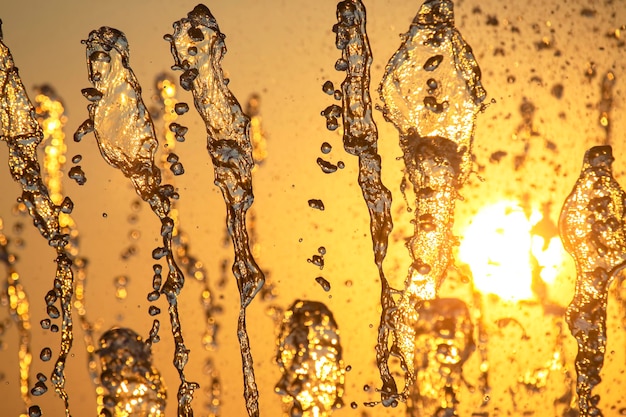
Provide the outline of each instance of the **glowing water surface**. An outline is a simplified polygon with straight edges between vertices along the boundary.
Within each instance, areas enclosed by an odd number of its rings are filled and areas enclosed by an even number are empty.
[[[577,277],[574,297],[567,309],[566,320],[574,337],[578,343],[578,353],[575,364],[578,377],[576,388],[580,413],[582,417],[603,415],[598,405],[600,398],[592,393],[594,387],[601,382],[600,373],[603,365],[607,339],[606,325],[608,289],[614,279],[626,265],[626,194],[612,175],[611,166],[614,160],[610,146],[597,146],[590,149],[585,153],[581,173],[571,193],[567,198],[563,206],[559,222],[560,232],[565,248],[575,260]]]
[[[174,363],[181,381],[178,391],[178,416],[189,416],[193,414],[191,403],[197,384],[186,380],[184,373],[189,351],[185,346],[180,323],[177,298],[184,284],[184,276],[175,260],[172,242],[173,238],[174,221],[170,216],[170,198],[179,198],[171,185],[161,185],[161,173],[154,160],[156,149],[158,144],[151,118],[141,98],[141,88],[130,66],[128,43],[123,33],[113,28],[104,27],[91,32],[86,42],[87,62],[89,79],[94,87],[82,90],[85,97],[92,102],[88,107],[89,117],[75,134],[75,140],[79,140],[87,132],[94,131],[101,154],[109,164],[121,170],[132,182],[138,195],[149,204],[162,223],[161,232],[163,246],[153,250],[153,258],[157,260],[164,257],[167,263],[167,279],[161,283],[161,265],[154,264],[153,292],[148,295],[148,301],[156,301],[161,293],[166,296],[175,346]],[[154,320],[148,344],[158,341],[159,320]],[[159,308],[150,306],[150,315],[158,314]]]
[[[243,363],[244,393],[248,414],[255,417],[259,414],[258,395],[245,319],[245,310],[264,283],[264,275],[254,259],[250,248],[245,218],[247,211],[253,203],[253,196],[251,171],[254,165],[249,129],[250,118],[243,113],[240,104],[228,88],[221,65],[226,49],[224,41],[225,35],[221,33],[216,20],[207,7],[201,4],[190,11],[188,16],[174,23],[174,34],[164,36],[170,43],[175,64],[173,68],[184,71],[180,78],[181,87],[192,92],[196,109],[205,123],[207,134],[207,146],[214,166],[215,182],[222,192],[227,211],[226,219],[228,231],[234,247],[234,262],[232,270],[237,282],[240,295],[240,310],[237,331]]]

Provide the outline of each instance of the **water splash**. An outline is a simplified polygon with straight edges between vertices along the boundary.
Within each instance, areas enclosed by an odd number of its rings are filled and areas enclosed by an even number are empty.
[[[200,3],[184,18],[174,23],[174,34],[164,36],[170,43],[175,64],[172,68],[184,71],[179,80],[182,88],[192,92],[196,109],[206,124],[208,148],[215,170],[215,183],[221,189],[227,208],[227,227],[233,243],[235,259],[232,270],[238,285],[241,306],[238,323],[238,335],[243,363],[244,393],[248,415],[258,416],[258,395],[245,320],[245,310],[264,283],[264,275],[256,263],[250,249],[244,216],[253,202],[251,170],[253,166],[252,146],[249,134],[249,119],[243,112],[237,100],[228,88],[220,62],[226,52],[224,40],[225,35],[220,32],[217,22],[207,7]]]
[[[415,378],[415,324],[418,318],[416,310],[423,301],[434,298],[452,260],[454,209],[459,190],[471,172],[474,123],[486,95],[480,80],[481,73],[471,49],[454,25],[453,3],[449,0],[428,0],[420,8],[398,50],[388,62],[379,90],[384,105],[383,116],[399,130],[406,172],[415,192],[415,211],[414,233],[407,244],[412,261],[400,299],[391,314],[394,342],[394,351],[398,352],[406,371],[404,396]]]
[[[3,221],[0,217],[0,262],[5,264],[7,271],[7,276],[4,287],[4,292],[7,296],[10,315],[17,327],[19,343],[18,353],[20,392],[25,409],[29,407],[31,402],[29,395],[30,378],[29,373],[32,361],[31,340],[30,305],[28,298],[20,279],[20,276],[15,267],[17,259],[15,255],[8,249],[9,242],[3,231]]]
[[[100,152],[110,165],[121,170],[124,175],[131,180],[138,195],[149,204],[162,223],[161,232],[163,247],[156,248],[151,256],[157,260],[164,257],[167,263],[167,277],[156,296],[148,299],[154,302],[160,293],[166,296],[175,349],[173,362],[181,381],[178,391],[178,416],[192,416],[191,401],[198,384],[186,380],[184,372],[189,352],[184,343],[178,309],[178,296],[184,284],[184,275],[176,263],[172,245],[174,222],[170,215],[170,198],[177,199],[178,195],[172,185],[161,185],[161,172],[154,162],[155,154],[158,145],[152,121],[141,97],[141,88],[130,66],[128,43],[123,33],[113,28],[103,27],[91,32],[85,42],[89,80],[94,87],[82,90],[84,94],[92,103],[88,106],[89,119],[83,123],[75,135],[75,140],[90,130],[94,131]],[[158,339],[159,320],[155,320],[147,344],[151,344]]]
[[[52,299],[48,304],[48,311],[51,318],[61,317],[62,322],[61,345],[51,379],[57,393],[64,402],[66,417],[70,415],[68,395],[65,390],[65,363],[73,343],[73,326],[71,312],[71,302],[73,291],[73,283],[72,262],[66,248],[69,237],[62,232],[59,219],[59,212],[71,213],[73,204],[69,198],[65,198],[59,207],[54,204],[42,179],[40,166],[37,160],[37,146],[43,141],[43,133],[35,117],[35,110],[27,95],[8,47],[3,43],[0,29],[0,115],[1,125],[0,138],[9,146],[9,169],[14,180],[20,184],[22,191],[20,202],[26,206],[34,224],[40,233],[57,252],[57,266]],[[60,299],[61,311],[53,305]]]
[[[316,416],[323,417],[330,416],[333,410],[343,406],[344,378],[345,372],[338,328],[332,313],[323,303],[297,299],[285,313],[280,328],[276,361],[280,368],[282,376],[275,389],[277,394],[281,395],[286,409],[291,416]]]
[[[407,407],[407,415],[432,416],[458,416],[456,408],[459,402],[457,395],[463,380],[462,367],[476,347],[473,336],[473,326],[467,305],[461,299],[449,298],[438,298],[431,300],[425,301],[418,310],[418,320],[415,328],[417,336],[416,342],[417,352],[416,358],[417,380],[411,391],[410,402]]]
[[[150,348],[134,330],[123,328],[114,328],[106,332],[101,336],[97,353],[100,359],[102,371],[100,379],[104,388],[103,394],[97,400],[101,408],[99,411],[100,415],[119,417],[141,416],[150,417],[160,417],[165,415],[166,397],[166,390],[159,372],[152,366],[152,356]]]
[[[572,191],[565,201],[560,215],[559,226],[561,236],[565,248],[575,260],[577,276],[574,298],[567,309],[566,320],[578,344],[578,353],[575,364],[578,377],[576,388],[581,416],[603,416],[602,412],[598,407],[599,395],[592,395],[592,389],[601,382],[600,373],[603,365],[606,346],[606,323],[608,290],[612,281],[626,265],[626,236],[625,232],[626,204],[626,194],[612,175],[611,165],[614,160],[610,146],[598,146],[590,148],[585,154],[581,173]]]
[[[391,294],[391,289],[383,271],[383,261],[386,255],[389,235],[392,229],[391,204],[392,199],[390,191],[383,185],[381,177],[381,159],[377,151],[378,131],[372,116],[372,106],[370,92],[370,69],[372,62],[372,55],[366,31],[366,10],[361,1],[341,1],[337,6],[337,15],[338,23],[332,28],[336,35],[336,47],[342,50],[341,61],[347,64],[338,66],[346,71],[346,77],[341,85],[342,108],[341,113],[344,127],[343,136],[344,149],[349,153],[359,158],[359,174],[358,181],[370,215],[370,230],[372,238],[375,262],[378,268],[381,285],[381,303],[383,308],[376,349],[377,361],[383,384],[381,391],[382,404],[389,405],[396,403],[397,391],[396,383],[390,373],[388,365],[389,355],[389,325],[385,320],[394,303]]]

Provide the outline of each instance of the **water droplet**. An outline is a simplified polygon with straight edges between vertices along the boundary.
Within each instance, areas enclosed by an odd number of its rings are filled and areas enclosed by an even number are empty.
[[[323,289],[326,292],[330,291],[331,287],[331,285],[329,281],[324,278],[320,276],[321,277],[316,277],[315,280]]]
[[[351,406],[352,409],[356,409],[358,408],[358,404],[355,402],[351,402],[350,406]]]
[[[154,316],[160,314],[161,311],[160,308],[159,308],[155,306],[150,306],[148,311],[150,316]]]
[[[29,416],[30,417],[41,417],[42,415],[42,413],[40,407],[36,405],[32,405],[34,406],[30,406],[28,410]]]
[[[51,320],[47,318],[42,320],[41,319],[40,324],[42,329],[46,330],[50,329],[51,324]]]
[[[180,103],[176,103],[174,107],[174,110],[177,115],[182,115],[188,112],[189,110],[189,106],[187,103],[181,102]]]
[[[438,103],[435,97],[431,96],[426,96],[423,100],[424,106],[429,110],[433,112],[438,114],[443,112],[444,110],[448,108],[449,105],[447,101],[444,101],[440,103]]]
[[[45,362],[49,361],[51,359],[52,353],[51,349],[49,347],[45,347],[41,350],[40,355],[40,359]]]
[[[335,90],[334,95],[334,99],[337,100],[342,100],[343,96],[343,92],[342,94],[341,90]]]
[[[157,290],[150,292],[147,297],[147,300],[151,302],[153,302],[159,299],[160,297],[160,292]]]
[[[183,89],[187,91],[190,91],[193,87],[193,82],[197,77],[199,74],[198,70],[194,68],[184,71],[183,73],[180,77],[180,84]]]
[[[345,167],[345,163],[342,161],[338,161],[337,163],[337,167],[340,169],[344,169]]]
[[[441,63],[443,59],[443,55],[435,55],[427,59],[423,66],[424,70],[429,71],[434,71]]]
[[[70,198],[66,196],[62,202],[60,206],[61,213],[62,212],[66,214],[71,214],[73,210],[74,206],[73,202]]]
[[[82,155],[78,154],[76,155],[74,155],[71,160],[73,164],[79,163],[82,159]]]
[[[36,396],[40,396],[47,392],[47,387],[44,382],[38,381],[30,391],[32,395]]]
[[[345,372],[350,372],[352,370],[352,366],[351,365],[347,365],[345,369],[347,371]]]
[[[311,263],[317,266],[321,269],[323,269],[324,265],[324,260],[322,256],[318,255],[313,255],[311,258],[307,259],[307,262]]]
[[[323,201],[318,199],[312,199],[308,200],[308,205],[312,208],[322,211],[326,210],[325,209],[325,207]]]
[[[363,390],[367,392],[368,391],[370,390],[370,386],[366,384],[365,386],[364,384]]]
[[[92,102],[93,102],[97,101],[101,99],[103,95],[101,92],[94,88],[86,88],[81,90],[81,92],[86,99]]]
[[[318,165],[324,173],[328,174],[331,173],[336,172],[337,168],[337,166],[328,161],[323,160],[322,158],[318,157],[316,161]]]
[[[326,253],[326,248],[324,246],[320,246],[318,249],[318,253],[321,255],[325,255]]]
[[[36,375],[37,380],[43,382],[47,381],[47,376],[40,372]]]
[[[47,306],[50,306],[54,304],[58,298],[57,293],[58,292],[53,289],[47,292],[44,298],[45,301]]]
[[[438,83],[437,82],[434,78],[431,78],[427,80],[427,85],[429,89],[434,90],[438,87]]]
[[[334,92],[334,86],[332,82],[328,80],[328,81],[325,82],[322,87],[323,92],[329,95],[332,95]]]
[[[57,307],[53,305],[48,305],[47,308],[47,313],[50,318],[55,319],[59,317],[60,315],[60,313]]]
[[[323,142],[321,146],[321,152],[324,154],[329,154],[332,149],[332,145],[327,142]]]
[[[168,254],[169,251],[164,247],[156,247],[152,252],[152,258],[156,260],[158,260],[164,257]]]
[[[182,163],[178,162],[175,163],[170,166],[170,168],[171,172],[176,176],[182,175],[185,172]]]
[[[58,325],[54,324],[52,324],[50,328],[50,331],[54,333],[58,332],[59,330],[59,329]]]
[[[341,58],[340,58],[336,61],[335,65],[335,69],[338,71],[346,71],[348,68],[348,62],[345,60]]]
[[[75,165],[77,166],[72,167],[69,172],[68,175],[72,180],[76,181],[77,184],[81,186],[85,184],[87,180],[85,174],[82,169],[80,165]]]

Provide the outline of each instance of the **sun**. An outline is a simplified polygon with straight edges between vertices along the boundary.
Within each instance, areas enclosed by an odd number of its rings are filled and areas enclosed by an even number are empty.
[[[541,212],[532,209],[529,217],[516,201],[502,201],[483,208],[476,214],[465,230],[461,231],[461,241],[458,252],[458,261],[468,265],[472,273],[475,287],[479,292],[494,294],[507,301],[516,301],[535,298],[532,288],[533,273],[537,274],[547,284],[551,284],[557,276],[564,257],[565,253],[558,235],[550,236],[542,236],[532,233],[543,218]]]

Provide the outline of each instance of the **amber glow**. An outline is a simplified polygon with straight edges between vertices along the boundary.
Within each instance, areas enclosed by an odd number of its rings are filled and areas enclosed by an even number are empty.
[[[478,212],[465,230],[461,232],[461,242],[458,254],[459,261],[468,265],[472,272],[474,284],[479,291],[485,294],[494,294],[505,300],[514,301],[534,298],[532,287],[533,273],[537,274],[545,283],[550,284],[554,282],[564,258],[564,250],[557,236],[549,238],[532,234],[533,227],[542,220],[542,214],[534,208],[528,216],[516,202],[502,201],[485,207]],[[548,239],[547,245],[544,239]]]

